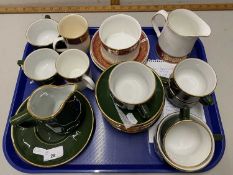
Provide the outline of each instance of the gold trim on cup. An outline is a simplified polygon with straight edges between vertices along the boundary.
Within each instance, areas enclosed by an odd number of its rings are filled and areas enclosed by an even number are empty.
[[[71,14],[64,16],[58,23],[57,28],[58,32],[64,39],[68,41],[69,44],[77,44],[81,43],[87,39],[89,35],[88,28],[88,23],[86,19],[86,18],[83,17],[83,16],[76,14]],[[84,32],[79,36],[73,37],[68,37],[63,34],[60,29],[61,22],[67,18],[71,17],[74,16],[81,18],[86,24],[85,28],[86,26],[86,28]]]
[[[130,53],[138,48],[140,44],[140,38],[139,41],[132,46],[124,49],[115,49],[110,47],[106,45],[101,41],[101,43],[104,49],[111,54],[118,55],[125,55]]]
[[[79,151],[73,156],[69,159],[61,163],[56,164],[52,165],[42,165],[36,164],[27,160],[26,158],[22,156],[20,152],[19,152],[17,148],[14,140],[13,133],[14,126],[11,126],[11,138],[13,145],[14,148],[19,157],[25,161],[26,162],[30,164],[38,167],[49,168],[54,167],[65,164],[66,163],[70,161],[80,154],[86,146],[88,144],[93,132],[94,124],[94,113],[90,103],[86,97],[81,93],[79,91],[79,93],[87,102],[91,110],[92,116],[92,120],[93,124],[92,125],[90,134],[85,144],[80,151]],[[18,113],[20,108],[25,104],[29,97],[28,98],[24,100],[24,101],[19,107],[16,112],[16,114]]]
[[[22,68],[25,75],[32,80],[40,82],[49,80],[56,76],[57,75],[57,71],[55,71],[53,75],[47,78],[41,79],[32,78],[28,73],[26,67],[24,66],[25,64],[28,60],[29,58],[30,60],[29,56],[30,56],[36,52],[44,51],[44,50],[56,52],[57,53],[57,57],[60,55],[55,51],[53,49],[47,48],[42,48],[31,52],[25,59],[23,62],[23,64],[19,66]]]
[[[45,47],[50,45],[53,44],[53,41],[47,44],[42,45],[36,44],[38,45],[34,44],[32,44],[34,43],[30,41],[32,40],[29,40],[28,34],[29,30],[32,26],[38,22],[45,20],[47,20],[55,22],[57,25],[58,27],[58,22],[56,20],[49,18],[43,18],[41,19],[37,19],[39,20],[35,21],[29,25],[26,31],[25,36],[28,42],[29,43],[34,46],[39,47]],[[56,37],[59,37],[59,32],[57,30],[57,34],[58,34]]]
[[[200,97],[198,98],[204,97],[213,93],[215,90],[216,89],[218,80],[217,77],[216,73],[212,66],[208,63],[200,59],[196,58],[189,58],[184,60],[182,60],[179,64],[178,63],[175,67],[171,75],[172,76],[173,76],[174,81],[178,88],[182,91],[188,95],[195,97]],[[215,75],[216,81],[215,87],[213,89],[210,93],[206,94],[199,95],[191,94],[182,89],[178,84],[176,80],[176,71],[180,63],[187,61],[189,60],[193,60],[206,64],[213,71]]]
[[[176,169],[187,172],[192,172],[197,171],[206,167],[211,160],[214,154],[215,145],[214,144],[214,139],[211,131],[206,124],[194,115],[192,113],[191,115],[194,119],[193,121],[192,117],[190,120],[183,120],[186,121],[190,121],[195,122],[203,126],[208,132],[211,138],[211,149],[209,154],[205,160],[201,163],[199,168],[197,169],[184,169],[187,168],[193,168],[198,167],[198,165],[194,166],[182,166],[177,164],[170,159],[165,151],[163,143],[164,143],[160,138],[161,128],[164,123],[168,119],[174,115],[176,115],[179,113],[175,112],[162,119],[158,125],[158,127],[155,135],[156,143],[153,144],[157,144],[158,149],[162,156],[169,165]],[[183,122],[181,121],[180,121],[176,123]],[[170,129],[172,127],[171,125]]]
[[[78,83],[76,82],[80,81],[82,76],[86,74],[90,71],[90,61],[88,56],[84,51],[77,49],[67,49],[67,50],[61,53],[57,59],[55,63],[55,67],[57,71],[57,74],[68,81]],[[71,52],[69,51],[76,51],[80,52],[80,51],[84,53],[87,57],[88,59],[87,58],[88,62],[88,66],[84,73],[78,76],[73,78],[67,77],[59,73],[58,68],[58,67],[57,63],[61,56],[63,54],[67,52]]]
[[[155,71],[153,71],[153,69],[146,65],[142,63],[135,61],[124,61],[120,63],[116,65],[117,66],[113,68],[109,76],[108,82],[108,86],[111,93],[116,100],[121,103],[125,105],[140,105],[145,103],[150,100],[153,96],[154,94],[155,96],[156,86],[156,79],[155,81],[155,85],[153,89],[153,93],[151,94],[150,95],[147,99],[139,103],[130,103],[124,102],[115,95],[110,88],[110,78],[112,77],[112,73],[116,67],[122,64],[133,63],[138,64],[144,66],[148,69],[148,71],[152,73],[155,78]],[[159,77],[158,75],[157,77]]]
[[[183,168],[196,168],[202,165],[207,161],[212,151],[213,147],[213,143],[210,131],[201,123],[194,120],[182,120],[180,121],[179,121],[174,124],[168,128],[163,138],[162,145],[162,149],[163,149],[165,154],[170,161],[174,164]],[[183,123],[184,122],[190,122],[197,123],[197,124],[202,126],[208,133],[211,139],[211,147],[210,151],[208,155],[203,161],[196,165],[190,166],[186,166],[177,164],[177,163],[170,159],[170,157],[169,157],[165,148],[164,142],[165,144],[165,139],[169,131],[177,125],[181,123]]]
[[[65,41],[66,39],[68,43],[71,44],[79,44],[85,42],[83,41],[87,41],[86,40],[89,36],[89,34],[88,29],[84,34],[77,38],[71,39],[73,38],[65,38]]]

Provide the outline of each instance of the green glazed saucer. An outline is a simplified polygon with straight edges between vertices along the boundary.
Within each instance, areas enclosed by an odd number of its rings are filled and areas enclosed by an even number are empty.
[[[84,95],[79,92],[75,92],[75,96],[79,99],[85,110],[81,111],[85,113],[82,122],[78,125],[77,130],[70,134],[65,135],[57,134],[52,131],[44,125],[40,125],[35,127],[27,128],[23,128],[19,126],[11,126],[11,138],[15,149],[18,155],[24,160],[30,164],[40,167],[45,167],[45,168],[58,166],[63,164],[71,160],[77,156],[87,145],[91,137],[93,131],[94,123],[94,116],[93,111],[90,104]],[[28,99],[26,99],[17,110],[17,113],[26,110],[26,103]]]
[[[162,112],[164,105],[165,96],[164,89],[162,82],[158,75],[154,72],[155,77],[156,81],[156,90],[154,94],[150,100],[146,103],[149,109],[149,117],[146,119],[143,118],[138,111],[139,110],[133,110],[122,109],[122,110],[125,114],[129,113],[133,113],[138,122],[138,123],[129,128],[125,128],[124,124],[120,118],[110,95],[110,91],[108,86],[108,82],[109,76],[111,72],[116,65],[114,65],[102,73],[98,80],[96,84],[96,87],[95,94],[98,106],[103,115],[110,124],[117,129],[130,133],[134,133],[139,132],[151,126],[160,116]]]

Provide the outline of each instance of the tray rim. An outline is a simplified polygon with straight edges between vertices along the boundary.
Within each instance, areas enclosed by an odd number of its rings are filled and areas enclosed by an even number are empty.
[[[133,167],[135,165],[126,165],[126,168],[121,168],[125,165],[114,165],[116,167],[113,167],[113,165],[109,165],[111,169],[106,165],[89,165],[83,166],[86,168],[80,169],[72,170],[56,168],[35,170],[27,169],[26,169],[19,166],[11,159],[10,158],[7,152],[6,143],[5,143],[7,138],[6,138],[10,128],[9,119],[12,114],[17,106],[15,102],[18,95],[19,97],[21,92],[19,90],[21,86],[19,85],[22,83],[21,79],[24,75],[22,69],[20,69],[18,75],[11,104],[5,127],[2,144],[4,155],[6,159],[13,168],[24,173],[80,173],[131,173],[135,172],[140,173],[175,173],[180,172],[178,173],[183,173],[183,172],[176,170],[172,168],[167,170],[163,170],[155,171],[159,169],[149,167],[153,165],[146,165],[148,166],[142,165],[142,167],[137,168]],[[215,92],[213,93],[213,97],[215,104],[215,108],[214,108],[217,115],[218,123],[220,131],[223,137],[221,150],[218,156],[214,161],[212,160],[208,166],[202,170],[197,172],[204,172],[209,170],[215,167],[221,160],[224,154],[226,145],[226,141],[223,127],[216,98]],[[203,57],[201,59],[207,62],[207,60],[205,50],[203,44],[200,39],[197,39],[195,46],[196,44],[200,45],[200,53],[201,51]],[[27,52],[27,48],[30,46],[29,43],[26,43],[23,54],[22,59],[25,59]],[[152,30],[153,33],[153,28],[151,27],[142,27],[142,28],[146,34]],[[98,29],[98,27],[89,27],[89,30],[93,30],[93,31]],[[206,107],[205,112],[208,108],[208,111],[210,107]],[[87,167],[92,167],[96,169],[91,169]],[[134,168],[129,167],[131,166]]]

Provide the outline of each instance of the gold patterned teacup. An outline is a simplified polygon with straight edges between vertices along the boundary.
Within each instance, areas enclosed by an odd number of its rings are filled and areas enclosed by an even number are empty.
[[[88,30],[88,23],[86,19],[83,16],[75,14],[72,14],[65,16],[59,21],[58,26],[58,31],[61,37],[57,38],[53,43],[53,47],[56,51],[61,52],[65,51],[67,49],[79,49],[85,52],[87,52],[89,48],[90,44],[90,36]],[[63,42],[66,46],[65,50],[57,47],[59,42]]]
[[[104,58],[105,59],[110,63],[120,63],[118,62],[133,60],[138,56],[140,47],[140,39],[142,32],[142,31],[141,27],[138,21],[134,18],[128,15],[122,14],[118,14],[109,17],[103,21],[99,29],[99,34],[101,42],[101,52]]]

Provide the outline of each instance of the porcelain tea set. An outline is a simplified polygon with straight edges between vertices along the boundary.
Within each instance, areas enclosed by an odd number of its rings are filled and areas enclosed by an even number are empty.
[[[85,18],[76,14],[66,15],[58,23],[47,15],[43,18],[31,24],[26,33],[27,41],[36,49],[24,59],[18,61],[25,75],[39,85],[21,105],[15,115],[11,117],[10,122],[12,126],[12,139],[16,150],[22,159],[36,166],[45,167],[51,167],[63,164],[77,156],[87,144],[93,131],[94,117],[91,105],[80,91],[86,88],[95,91],[95,95],[98,106],[103,116],[110,125],[119,130],[129,133],[137,133],[147,129],[156,122],[162,113],[166,97],[171,104],[180,108],[180,112],[171,114],[162,119],[158,126],[155,138],[155,147],[166,162],[177,169],[184,171],[196,171],[202,169],[209,163],[213,156],[215,145],[214,136],[207,124],[190,113],[189,108],[200,102],[204,105],[209,105],[213,103],[211,95],[216,86],[217,80],[215,72],[209,64],[196,58],[187,58],[199,36],[210,36],[210,27],[199,17],[191,11],[184,9],[178,9],[168,13],[163,10],[158,11],[152,18],[152,24],[158,38],[158,44],[156,50],[161,59],[178,64],[169,78],[161,77],[153,70],[145,64],[150,48],[149,40],[137,20],[128,15],[122,14],[113,15],[104,20],[91,40],[88,30],[88,24]],[[89,51],[93,62],[99,69],[104,70],[95,84],[91,77],[90,62],[87,52]],[[161,32],[156,23],[158,15],[164,16],[165,23]],[[29,148],[24,145],[20,136],[27,140]],[[46,154],[52,155],[56,155],[47,159]],[[61,81],[64,85],[56,85]]]

